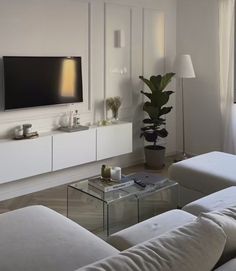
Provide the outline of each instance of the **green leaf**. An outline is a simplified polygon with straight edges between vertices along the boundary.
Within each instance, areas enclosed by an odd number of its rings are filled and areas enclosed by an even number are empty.
[[[143,110],[148,113],[148,114],[150,118],[150,119],[154,119],[158,118],[159,114],[159,108],[154,106],[149,102],[146,102],[143,107]]]
[[[162,78],[162,76],[160,75],[156,75],[158,76],[152,76],[151,75],[150,80],[156,88],[158,91],[160,89],[160,85]]]
[[[162,91],[166,88],[166,86],[170,83],[172,78],[175,74],[176,73],[169,73],[165,74],[162,78],[161,83],[160,81],[160,86],[159,90]]]
[[[144,118],[143,123],[148,124],[152,124],[153,122],[153,120],[151,119],[145,119]]]
[[[170,106],[172,107],[163,107],[160,111],[159,116],[165,115],[169,113],[172,109],[174,107]]]
[[[154,132],[144,132],[143,134],[145,138],[145,140],[149,142],[153,142],[153,143],[157,141],[158,136],[157,131],[152,131]]]
[[[147,79],[142,76],[139,76],[139,77],[149,88],[152,92],[155,92],[156,90],[155,86],[151,81]]]
[[[162,138],[169,136],[168,135],[168,133],[166,129],[164,128],[162,129],[157,131],[157,135]]]
[[[152,94],[150,93],[146,93],[148,92],[141,91],[141,93],[151,100],[152,96]]]
[[[160,103],[160,107],[162,107],[168,103],[170,95],[166,92],[163,92],[161,96]]]
[[[165,125],[166,124],[166,120],[164,119],[155,119],[153,120],[153,124],[154,124],[158,126]]]
[[[142,126],[141,131],[153,130],[152,129],[151,127],[153,126],[145,126],[147,127],[143,127]]]
[[[157,91],[154,93],[153,93],[150,99],[151,100],[151,104],[159,108],[160,110],[169,100],[170,95],[174,92],[170,91],[167,91],[163,92]]]
[[[174,93],[173,91],[167,91],[163,92],[165,93],[170,96],[170,95]]]
[[[151,100],[151,104],[154,106],[161,108],[161,101],[162,93],[159,91],[155,91],[157,92],[152,93],[152,96],[150,100]]]

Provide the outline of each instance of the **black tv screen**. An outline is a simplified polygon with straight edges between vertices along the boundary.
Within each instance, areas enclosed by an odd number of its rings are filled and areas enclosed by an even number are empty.
[[[4,81],[4,94],[5,110],[49,105],[82,102],[83,100],[82,76],[81,57],[38,57],[4,56],[3,59]]]

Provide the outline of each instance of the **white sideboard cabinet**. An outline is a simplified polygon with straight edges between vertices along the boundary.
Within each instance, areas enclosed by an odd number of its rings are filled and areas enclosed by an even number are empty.
[[[87,163],[92,162],[96,160],[96,129],[91,129],[72,133],[64,133],[58,134],[53,136],[53,171],[59,170],[65,168],[71,167]]]
[[[100,160],[132,152],[132,123],[120,123],[122,124],[110,125],[112,126],[98,127],[97,130],[97,160]]]
[[[71,133],[61,132],[53,132],[49,134],[43,135],[35,139],[17,140],[0,140],[0,184],[18,180],[25,178],[68,168],[113,157],[132,152],[132,123],[122,123],[101,127],[92,127],[88,130],[80,131]]]
[[[51,136],[44,136],[36,139],[30,140],[23,140],[19,141],[9,140],[4,140],[0,141],[0,183],[4,183],[45,173],[51,171],[52,167],[52,159]]]

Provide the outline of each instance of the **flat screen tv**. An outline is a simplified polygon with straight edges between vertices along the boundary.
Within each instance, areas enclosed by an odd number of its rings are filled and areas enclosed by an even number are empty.
[[[45,57],[11,56],[4,56],[3,59],[4,83],[4,109],[6,110],[42,106],[59,104],[83,102],[82,70],[81,63],[81,57]]]

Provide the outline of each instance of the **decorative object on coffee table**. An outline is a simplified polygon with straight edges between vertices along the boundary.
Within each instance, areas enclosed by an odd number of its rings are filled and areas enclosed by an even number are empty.
[[[168,133],[165,127],[166,121],[164,117],[167,114],[172,110],[172,106],[167,107],[166,104],[168,103],[170,95],[174,93],[173,91],[164,91],[167,86],[170,82],[175,73],[168,73],[164,75],[151,76],[149,80],[142,76],[138,77],[150,88],[151,92],[140,91],[145,96],[150,100],[144,103],[143,109],[149,116],[143,120],[144,125],[141,129],[141,137],[144,136],[145,140],[150,143],[154,144],[145,146],[145,157],[147,166],[153,168],[157,169],[161,169],[164,165],[165,151],[165,147],[157,144],[159,138],[163,138],[167,137]]]
[[[119,167],[113,167],[105,165],[102,165],[101,170],[101,179],[102,177],[105,181],[106,179],[109,180],[113,180],[120,181],[121,179],[121,168]]]
[[[112,117],[114,121],[118,121],[118,112],[122,102],[121,103],[121,99],[118,95],[117,97],[112,97],[107,99],[106,102],[108,110],[110,109],[112,112]]]

